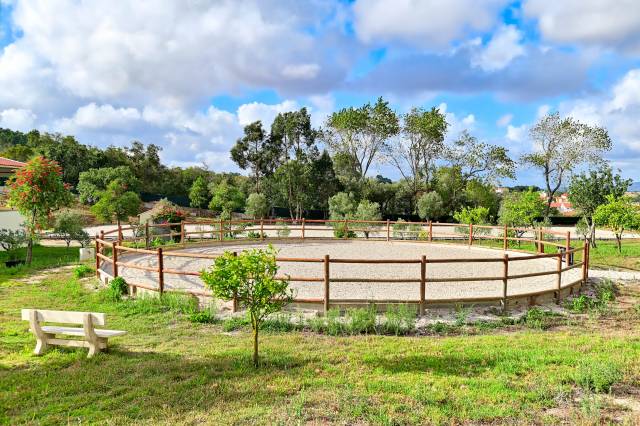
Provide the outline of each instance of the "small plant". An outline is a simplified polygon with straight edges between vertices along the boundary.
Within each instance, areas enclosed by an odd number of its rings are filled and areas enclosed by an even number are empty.
[[[386,334],[401,335],[409,334],[415,330],[416,314],[409,306],[405,304],[394,306],[390,306],[385,313],[385,320],[382,326],[382,328]]]
[[[326,315],[326,333],[333,336],[344,334],[345,326],[340,315],[339,309],[330,309]]]
[[[249,231],[247,234],[247,238],[257,240],[266,238],[266,234],[255,231]]]
[[[115,277],[117,278],[112,279],[109,285],[109,289],[110,288],[114,295],[118,295],[120,297],[128,293],[128,286],[124,278],[120,277]]]
[[[582,361],[578,366],[577,370],[574,376],[574,380],[576,384],[586,391],[591,391],[599,393],[604,392],[609,392],[612,386],[622,379],[622,373],[617,365],[609,362],[592,362]]]
[[[76,267],[75,267],[73,271],[74,276],[79,279],[92,274],[96,271],[91,267],[87,265],[80,265]]]
[[[351,335],[375,333],[376,329],[376,318],[377,318],[375,305],[365,309],[351,309],[347,311],[347,319],[345,323],[345,328]]]
[[[189,320],[194,323],[198,323],[209,324],[216,323],[219,321],[215,315],[210,309],[200,311],[192,312],[189,316]]]
[[[433,333],[440,334],[448,334],[455,330],[455,326],[448,324],[444,322],[439,321],[432,324],[428,327]]]
[[[286,222],[277,222],[276,225],[278,227],[277,234],[278,237],[283,238],[289,237],[291,231],[289,227]]]
[[[548,316],[549,317],[550,313],[539,308],[535,307],[528,310],[526,314],[522,318],[521,322],[530,328],[542,330],[548,326],[547,321]]]
[[[25,231],[21,229],[17,230],[11,230],[2,228],[4,229],[0,229],[0,247],[8,253],[9,260],[16,260],[18,257],[18,248],[25,246],[28,242],[29,237]]]
[[[300,325],[293,322],[290,314],[279,314],[265,319],[261,326],[262,330],[273,332],[288,332],[298,330],[300,327]]]
[[[240,317],[232,317],[227,319],[223,321],[222,327],[223,331],[228,332],[236,331],[245,327],[249,325],[249,319],[245,316]]]
[[[456,305],[455,308],[455,317],[456,315],[455,325],[458,327],[464,326],[467,322],[469,316],[471,312],[471,308],[466,308],[462,305]]]

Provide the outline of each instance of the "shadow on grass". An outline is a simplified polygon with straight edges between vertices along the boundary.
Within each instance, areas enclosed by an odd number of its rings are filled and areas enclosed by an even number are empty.
[[[263,352],[259,369],[253,367],[250,356],[246,351],[232,350],[222,354],[189,356],[155,352],[133,352],[121,351],[116,347],[91,359],[86,359],[86,350],[54,349],[25,367],[0,369],[0,423],[19,423],[27,421],[50,423],[62,423],[71,418],[82,419],[90,423],[108,421],[124,422],[141,421],[165,417],[168,409],[172,416],[181,416],[193,411],[201,413],[205,410],[234,411],[255,405],[257,400],[276,402],[278,397],[286,397],[287,388],[270,390],[267,384],[280,378],[302,377],[302,372],[309,361],[288,353],[270,350]]]
[[[496,366],[496,360],[474,357],[470,357],[462,355],[456,356],[450,356],[411,355],[407,356],[368,358],[365,362],[372,367],[381,368],[390,373],[414,373],[427,372],[435,375],[444,376],[457,376],[470,377],[477,376]]]

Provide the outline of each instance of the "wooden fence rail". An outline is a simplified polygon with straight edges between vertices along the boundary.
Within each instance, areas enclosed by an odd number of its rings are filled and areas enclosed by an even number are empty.
[[[509,299],[554,293],[556,300],[560,303],[562,290],[585,283],[588,277],[589,247],[585,241],[582,247],[571,248],[571,234],[551,230],[514,228],[503,226],[447,224],[428,222],[402,222],[401,225],[420,225],[419,229],[401,231],[419,233],[428,230],[426,241],[442,238],[443,234],[434,234],[433,228],[447,226],[456,229],[466,229],[466,233],[451,234],[471,246],[477,238],[502,240],[502,250],[508,250],[508,241],[526,241],[534,244],[538,253],[514,257],[505,253],[503,257],[435,259],[430,259],[423,255],[418,259],[379,259],[333,258],[326,254],[323,258],[304,258],[276,257],[278,263],[322,263],[324,272],[322,277],[277,277],[292,281],[318,283],[323,283],[323,298],[295,298],[295,303],[321,303],[325,312],[329,310],[332,303],[404,303],[417,304],[420,315],[425,313],[426,305],[436,303],[466,303],[490,301],[498,301],[506,311]],[[221,241],[229,234],[239,234],[255,228],[260,230],[260,239],[264,239],[264,230],[291,230],[290,224],[298,226],[301,236],[292,238],[308,238],[308,231],[327,228],[308,226],[315,223],[338,224],[348,230],[356,232],[374,232],[373,228],[357,227],[363,224],[378,225],[379,231],[387,241],[401,241],[395,235],[394,224],[389,221],[311,220],[303,219],[299,221],[266,219],[258,221],[241,220],[235,221],[184,222],[171,224],[147,224],[143,227],[122,227],[95,235],[96,253],[96,274],[100,276],[103,265],[111,265],[113,278],[119,276],[119,266],[157,274],[156,285],[140,283],[127,283],[134,289],[139,288],[165,293],[165,274],[191,276],[199,276],[201,272],[172,269],[164,267],[164,258],[171,257],[201,259],[214,259],[220,256],[213,254],[174,252],[169,246],[164,252],[162,247],[151,249],[152,237],[178,238],[182,247],[190,243],[189,235],[208,235]],[[331,283],[419,283],[419,300],[407,300],[331,299]],[[420,264],[419,276],[393,278],[331,277],[331,263],[338,264]],[[427,299],[427,287],[428,283],[471,282],[477,281],[502,281],[502,290],[499,296],[464,297],[453,299]],[[427,277],[428,264],[456,264],[461,263],[503,263],[502,276],[464,277]],[[553,288],[527,293],[509,294],[509,280],[556,275],[556,282]],[[545,271],[517,274],[509,274],[510,263],[535,260],[544,258],[557,259],[555,268]],[[124,260],[125,255],[143,255],[155,258],[157,267],[147,266]],[[580,280],[563,284],[563,273],[576,268],[582,268]],[[498,230],[498,235],[474,235],[474,229]],[[525,231],[533,234],[532,238],[507,236],[512,231]],[[211,297],[211,292],[189,289],[183,292],[198,296]],[[210,226],[207,230],[187,231],[186,225]],[[558,247],[562,250],[557,253],[543,253],[546,245]],[[582,252],[582,261],[572,263],[573,255]],[[125,230],[134,232],[133,237],[123,238]],[[233,225],[241,225],[244,229],[233,231]],[[169,232],[157,233],[158,229],[168,228]],[[555,236],[555,240],[544,240],[547,235]],[[111,249],[111,257],[105,254],[105,248]],[[142,236],[136,232],[141,229],[145,230]],[[171,231],[179,226],[180,232]],[[108,240],[109,236],[115,234],[115,238]],[[238,303],[234,301],[234,311]],[[265,224],[274,225],[265,228]],[[562,244],[557,242],[560,236]],[[146,248],[137,248],[139,244]]]

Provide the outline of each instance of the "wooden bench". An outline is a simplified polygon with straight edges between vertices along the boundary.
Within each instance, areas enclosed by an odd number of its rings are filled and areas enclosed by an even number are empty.
[[[92,357],[95,353],[107,348],[108,338],[125,335],[127,331],[98,329],[94,326],[104,326],[106,322],[106,315],[102,313],[59,311],[32,309],[22,309],[21,315],[22,319],[30,322],[30,330],[36,337],[37,343],[33,354],[39,355],[43,354],[49,345],[79,347],[89,347],[88,358]],[[82,328],[60,326],[56,325],[42,325],[41,322],[50,322],[62,324],[83,324]],[[82,340],[57,338],[56,335],[73,336],[85,338]]]

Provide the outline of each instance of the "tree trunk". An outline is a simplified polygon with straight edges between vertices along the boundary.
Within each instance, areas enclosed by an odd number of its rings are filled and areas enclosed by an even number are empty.
[[[252,319],[253,327],[253,361],[254,367],[258,367],[259,363],[258,348],[258,326],[257,321],[253,320]]]
[[[621,241],[622,235],[620,235],[616,234],[616,242],[619,254],[621,254]]]
[[[590,245],[593,249],[597,247],[596,240],[596,228],[595,221],[591,217],[590,224]]]
[[[32,213],[31,229],[29,235],[29,240],[28,240],[26,257],[25,261],[28,266],[30,266],[32,262],[33,252],[33,236],[35,232],[36,227],[35,220],[36,216],[36,212],[34,209]]]

